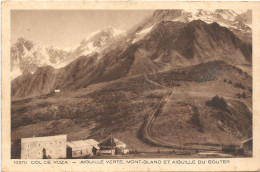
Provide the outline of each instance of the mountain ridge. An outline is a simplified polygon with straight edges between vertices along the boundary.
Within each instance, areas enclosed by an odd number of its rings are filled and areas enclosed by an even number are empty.
[[[22,38],[18,39],[16,43],[12,45],[11,52],[11,77],[12,79],[22,74],[28,73],[32,73],[39,67],[47,65],[51,65],[55,68],[61,68],[83,55],[87,55],[96,52],[103,51],[104,47],[108,47],[110,43],[121,36],[127,36],[128,40],[134,43],[140,40],[157,24],[162,21],[170,21],[188,23],[197,20],[202,20],[209,24],[216,22],[222,26],[229,28],[236,36],[245,42],[251,43],[252,32],[250,26],[251,19],[250,18],[252,11],[248,10],[246,13],[238,14],[232,10],[209,10],[197,9],[195,10],[185,9],[183,10],[155,10],[153,14],[141,22],[127,33],[123,31],[113,28],[110,26],[92,33],[82,40],[81,43],[70,49],[64,49],[51,46],[42,47],[37,45],[31,41]]]
[[[64,89],[76,89],[87,86],[94,83],[104,82],[113,80],[128,76],[149,73],[154,73],[169,67],[180,66],[184,66],[218,60],[223,60],[233,64],[251,64],[252,48],[250,44],[246,44],[238,38],[228,29],[216,23],[208,24],[201,20],[195,20],[188,23],[165,21],[160,22],[155,26],[140,40],[131,44],[127,42],[113,45],[113,48],[108,47],[104,54],[94,54],[80,57],[63,68],[58,70],[54,70],[57,75],[51,85],[41,85],[46,87],[43,92],[39,90],[40,94],[50,92],[57,87]],[[18,97],[22,97],[26,95],[40,95],[35,92],[24,91],[24,88],[18,88],[24,81],[20,77],[12,82],[12,96]],[[34,79],[38,73],[32,75]],[[47,77],[52,75],[46,74]]]

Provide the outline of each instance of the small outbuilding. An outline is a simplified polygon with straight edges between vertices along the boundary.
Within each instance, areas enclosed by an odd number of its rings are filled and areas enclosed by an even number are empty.
[[[119,140],[115,138],[111,137],[109,137],[99,144],[100,148],[100,153],[103,154],[109,154],[113,155],[118,154],[125,154],[129,153],[129,151],[126,147],[126,144]]]
[[[91,156],[96,155],[99,150],[98,142],[92,139],[86,139],[88,140],[83,140],[73,141],[67,142],[67,157],[70,158],[77,158],[87,156]]]

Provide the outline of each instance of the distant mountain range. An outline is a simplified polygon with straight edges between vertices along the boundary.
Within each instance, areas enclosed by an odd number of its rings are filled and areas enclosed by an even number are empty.
[[[252,58],[252,31],[250,27],[250,15],[244,14],[239,15],[231,10],[214,10],[216,11],[202,10],[187,11],[183,10],[156,10],[152,16],[139,23],[127,32],[121,31],[111,28],[95,32],[74,48],[68,50],[64,50],[52,47],[42,47],[35,45],[30,41],[21,38],[11,47],[11,67],[13,79],[12,82],[12,97],[19,97],[34,96],[48,93],[57,88],[70,90],[85,87],[91,84],[109,81],[124,77],[167,70],[180,66],[186,66],[203,63],[211,61],[222,60],[234,65],[251,64]]]
[[[99,30],[91,34],[86,38],[82,40],[82,42],[74,47],[65,49],[51,46],[41,46],[37,45],[30,40],[26,40],[22,37],[18,39],[16,43],[12,45],[11,50],[11,69],[12,79],[23,74],[34,73],[38,67],[47,66],[51,66],[57,69],[65,66],[80,56],[102,51],[103,48],[110,42],[124,34],[124,32],[120,30],[117,30],[111,27],[108,27],[103,30]]]

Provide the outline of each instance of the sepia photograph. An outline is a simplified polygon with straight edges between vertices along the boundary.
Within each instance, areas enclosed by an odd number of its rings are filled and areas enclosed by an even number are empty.
[[[102,9],[90,10],[12,10],[10,18],[10,31],[11,41],[10,54],[11,108],[11,145],[11,159],[116,159],[155,158],[248,158],[253,156],[253,127],[252,96],[253,92],[252,57],[252,9],[203,9],[109,10]]]

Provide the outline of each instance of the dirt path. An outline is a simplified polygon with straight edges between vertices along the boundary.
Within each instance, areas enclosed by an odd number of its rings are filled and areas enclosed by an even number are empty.
[[[144,78],[149,82],[153,84],[161,87],[165,89],[168,88],[169,90],[169,87],[167,87],[161,84],[155,82],[149,79],[148,79],[146,75],[144,75]]]
[[[145,76],[144,76],[147,81],[155,85],[162,87],[162,88],[167,90],[167,92],[163,97],[156,105],[154,110],[148,117],[144,124],[143,129],[143,138],[148,142],[154,145],[159,146],[171,148],[179,148],[179,147],[171,143],[163,141],[158,140],[152,136],[151,131],[151,126],[155,119],[155,115],[161,107],[161,106],[166,99],[172,94],[173,90],[172,88],[162,85],[153,81],[149,79]]]

